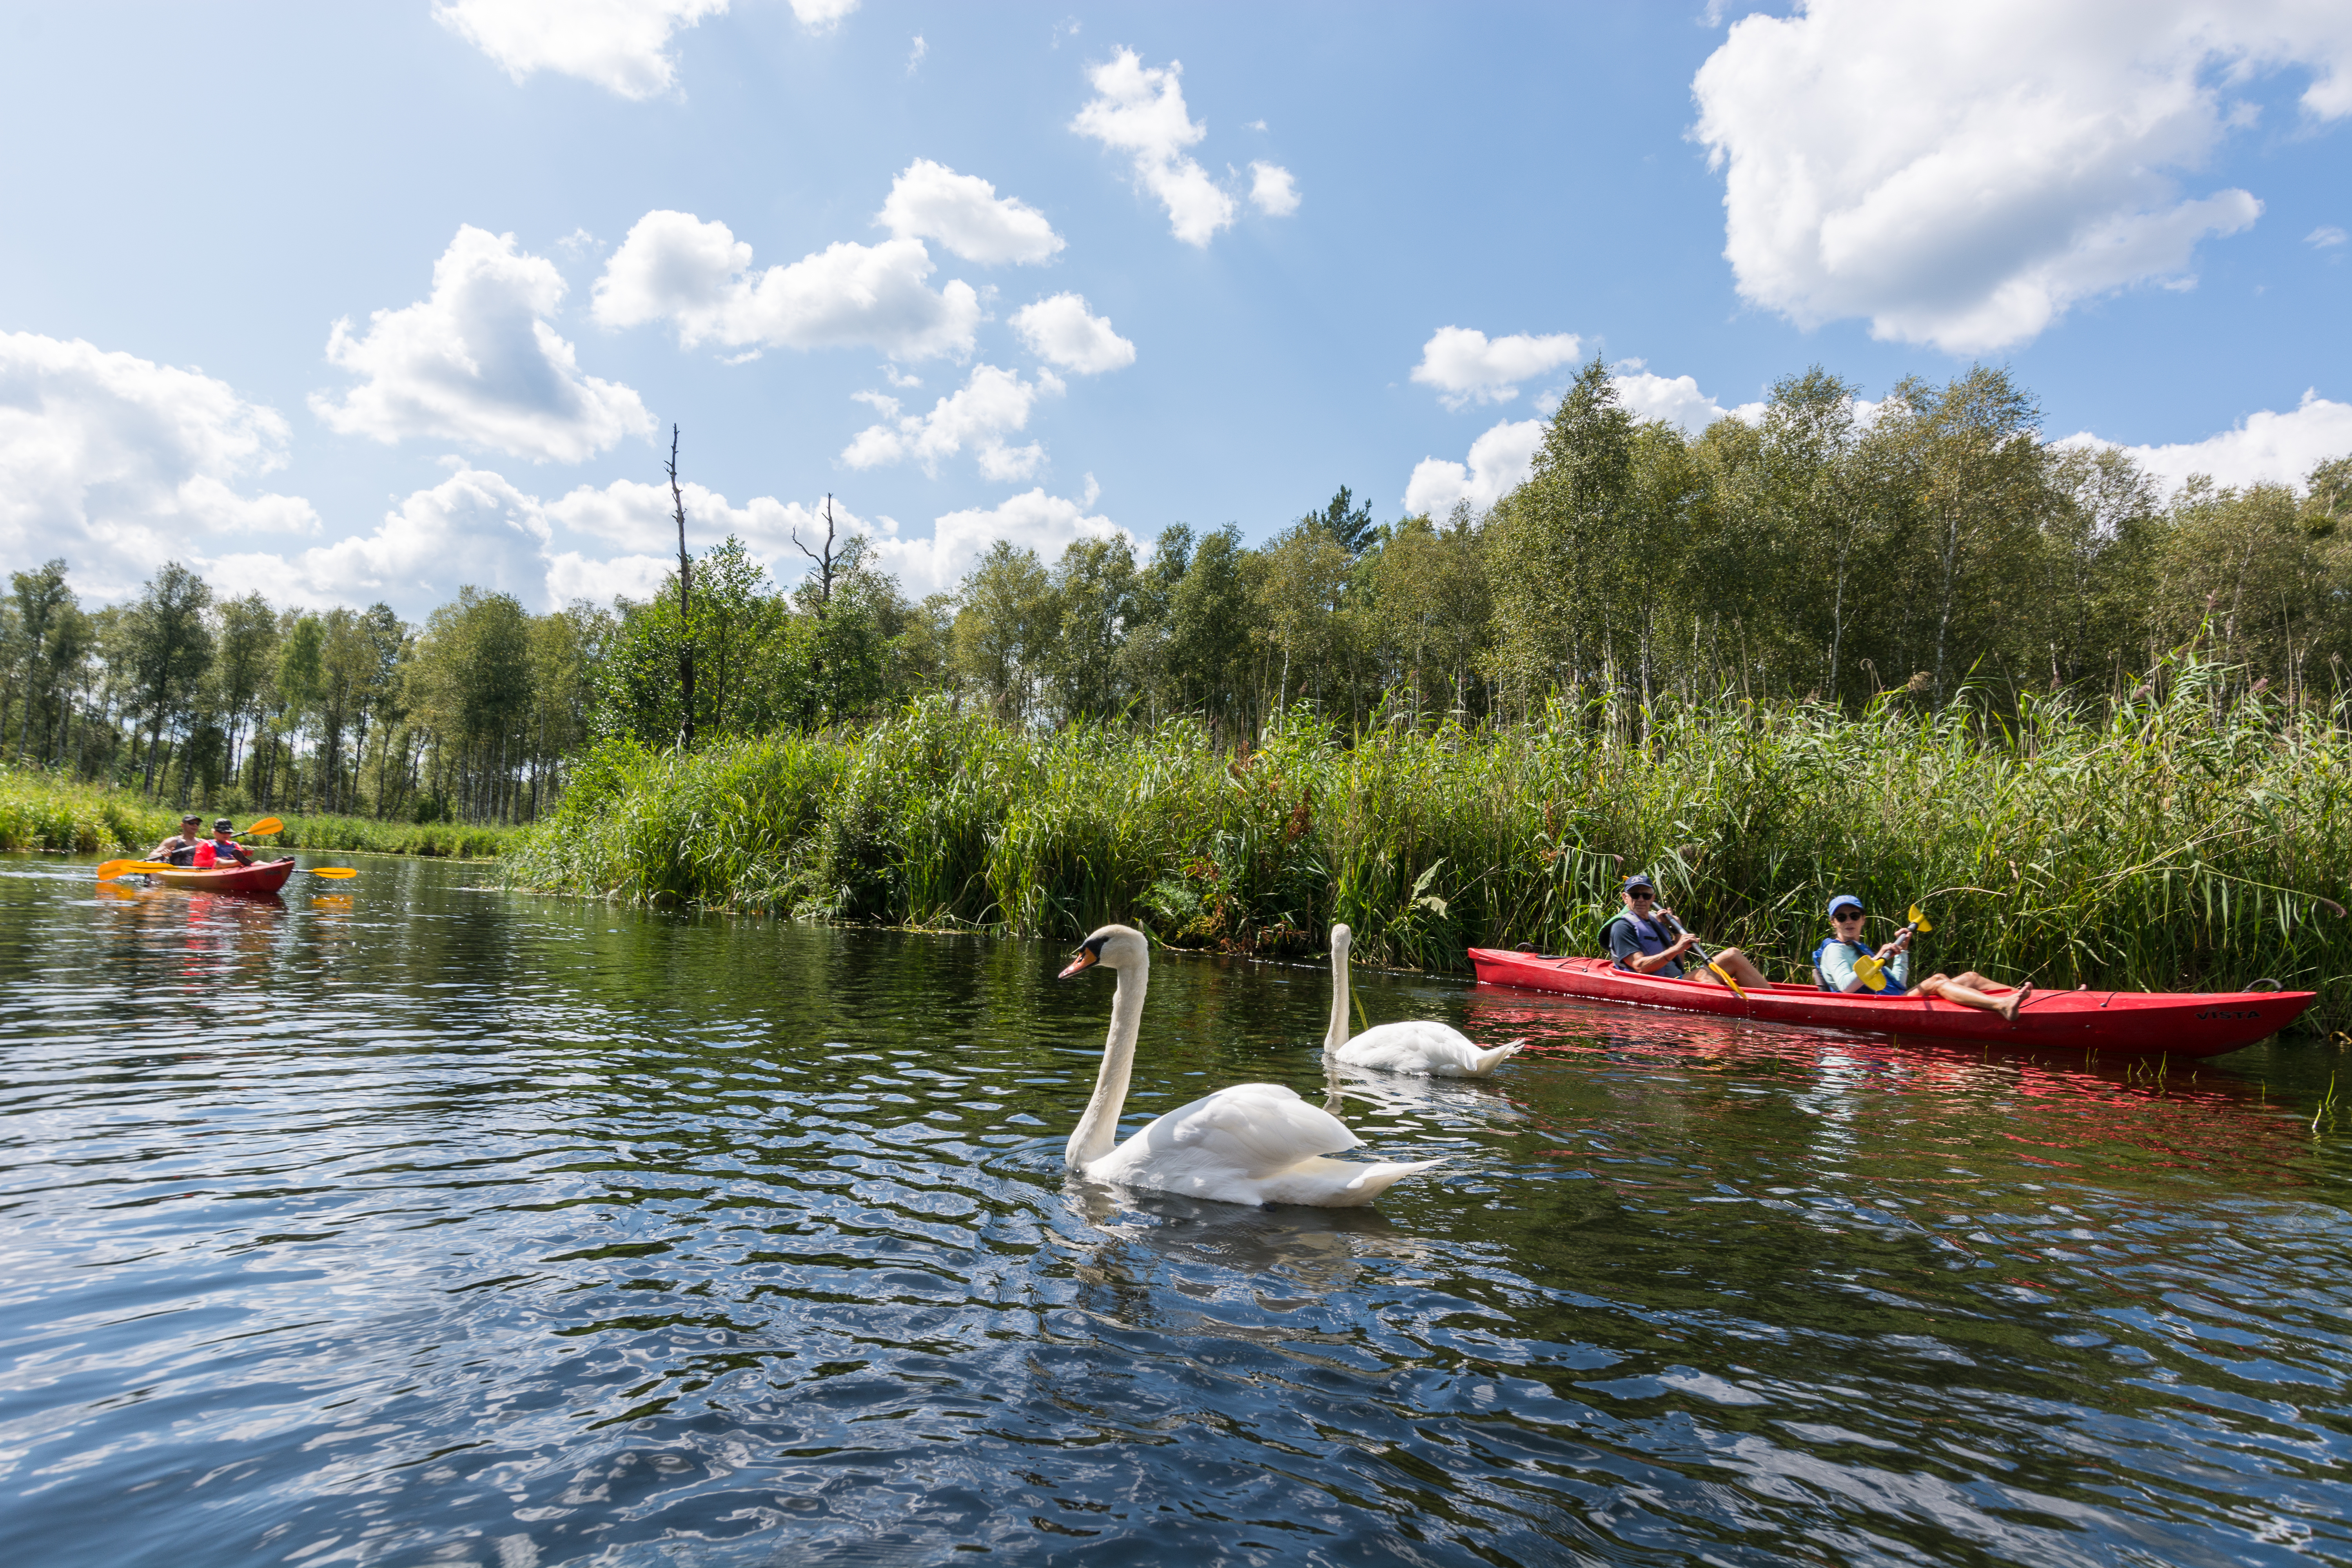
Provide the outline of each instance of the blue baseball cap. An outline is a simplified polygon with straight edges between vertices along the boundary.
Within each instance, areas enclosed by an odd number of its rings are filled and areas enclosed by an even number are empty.
[[[1849,894],[1841,893],[1833,896],[1830,900],[1827,907],[1830,917],[1834,919],[1839,909],[1845,905],[1852,905],[1859,911],[1864,909],[1863,902],[1857,898]]]
[[[1621,891],[1628,891],[1639,886],[1655,891],[1655,883],[1647,874],[1636,873],[1624,879],[1621,885]]]

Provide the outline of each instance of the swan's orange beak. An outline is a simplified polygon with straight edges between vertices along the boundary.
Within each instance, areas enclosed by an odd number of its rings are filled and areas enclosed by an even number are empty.
[[[1097,964],[1099,961],[1097,952],[1090,946],[1081,948],[1057,977],[1061,979],[1070,978]]]

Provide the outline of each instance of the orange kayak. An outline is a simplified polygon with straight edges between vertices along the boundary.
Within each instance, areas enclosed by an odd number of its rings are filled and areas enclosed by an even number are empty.
[[[1609,959],[1547,956],[1514,951],[1469,949],[1481,984],[1517,986],[1601,1001],[1942,1041],[2026,1049],[2089,1050],[2202,1058],[2234,1050],[2276,1034],[2297,1019],[2316,999],[2313,992],[2167,993],[2096,991],[2036,991],[2011,1025],[2000,1016],[1937,998],[1828,993],[1812,986],[1783,984],[1748,988],[1744,998],[1710,981],[1649,976],[1617,969]]]
[[[296,868],[296,858],[289,857],[278,860],[242,867],[210,869],[177,869],[147,873],[159,884],[179,889],[221,892],[278,893]]]

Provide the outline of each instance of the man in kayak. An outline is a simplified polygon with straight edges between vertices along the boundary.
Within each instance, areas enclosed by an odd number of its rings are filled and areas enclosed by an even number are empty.
[[[1685,931],[1674,934],[1680,927],[1670,910],[1657,907],[1655,887],[1644,874],[1629,876],[1620,889],[1624,909],[1604,925],[1602,936],[1616,967],[1646,975],[1682,978],[1685,974],[1679,960],[1697,944],[1697,938]],[[1763,987],[1767,983],[1759,970],[1737,949],[1722,949],[1712,954],[1714,968],[1702,963],[1690,977],[1722,984],[1715,967],[1727,972],[1741,987]]]
[[[214,837],[205,841],[196,848],[193,864],[199,869],[227,868],[252,865],[254,857],[250,850],[236,842],[233,835],[233,818],[222,817],[215,820]]]
[[[1863,939],[1864,908],[1853,895],[1834,895],[1828,908],[1834,932],[1816,950],[1815,965],[1822,990],[1852,994],[1870,989],[1856,967],[1855,959],[1870,954],[1883,965],[1884,988],[1871,993],[1892,997],[1907,994],[1940,997],[1966,1006],[1996,1012],[2011,1023],[2033,989],[2029,983],[1999,998],[1987,994],[1993,983],[1972,970],[1955,977],[1938,972],[1910,988],[1907,982],[1909,947],[1912,932],[1908,927],[1874,951]]]
[[[194,863],[197,850],[205,841],[201,835],[201,816],[192,812],[183,815],[177,834],[162,840],[144,858],[152,862],[166,862],[173,866],[187,867]]]

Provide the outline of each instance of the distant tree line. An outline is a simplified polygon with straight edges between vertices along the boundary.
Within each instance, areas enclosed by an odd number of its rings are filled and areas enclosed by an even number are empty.
[[[691,648],[696,741],[857,723],[929,691],[1023,727],[1197,714],[1228,742],[1246,742],[1277,710],[1304,704],[1343,726],[1530,719],[1554,697],[1634,725],[1660,700],[1711,701],[1726,691],[1856,707],[1892,690],[1936,705],[1961,689],[2127,691],[2166,649],[2202,635],[2209,656],[2294,701],[2333,702],[2352,673],[2352,456],[2319,465],[2301,487],[2189,484],[2169,497],[2124,453],[2045,442],[2035,400],[2003,370],[1979,366],[1940,386],[1906,379],[1874,406],[1820,366],[1779,383],[1758,421],[1723,418],[1696,437],[1628,411],[1599,359],[1584,365],[1551,416],[1530,477],[1487,510],[1377,523],[1348,489],[1252,548],[1237,528],[1166,527],[1141,555],[1122,537],[1078,539],[1054,560],[999,540],[952,592],[911,601],[856,536],[810,553],[815,568],[784,588],[731,537],[696,561],[684,612],[673,580],[646,599],[530,614],[510,596],[467,589],[414,627],[387,609],[276,610],[255,593],[219,601],[193,572],[167,563],[132,604],[84,612],[57,563],[15,574],[0,619],[0,758],[125,781],[159,798],[470,821],[530,820],[563,787],[571,758],[604,737],[667,747],[685,732],[680,652]]]
[[[1141,564],[1122,540],[1080,540],[1054,563],[1000,541],[938,614],[948,683],[1019,724],[1190,712],[1244,737],[1278,708],[1305,702],[1343,725],[1532,717],[1556,696],[1634,721],[1660,699],[1706,701],[1726,691],[1858,707],[1890,690],[1935,705],[1968,684],[2002,702],[2024,689],[2126,691],[2168,649],[2203,634],[2209,656],[2295,700],[2332,701],[2352,672],[2352,456],[2320,465],[2304,485],[2222,489],[2199,479],[2168,498],[2126,452],[2044,442],[2035,401],[2002,370],[1979,366],[1941,386],[1907,379],[1874,407],[1820,367],[1780,382],[1757,422],[1724,417],[1697,437],[1631,414],[1598,359],[1583,367],[1551,416],[1530,477],[1488,510],[1375,525],[1347,490],[1252,550],[1233,527],[1204,534],[1171,526]]]
[[[592,670],[614,626],[611,612],[584,605],[535,616],[511,596],[466,590],[415,627],[384,605],[311,611],[273,608],[257,592],[223,599],[185,565],[166,563],[132,602],[85,611],[69,587],[62,560],[10,574],[11,595],[0,610],[0,760],[131,786],[161,802],[227,810],[365,815],[424,821],[527,821],[562,788],[565,758],[581,748],[593,704]]]

